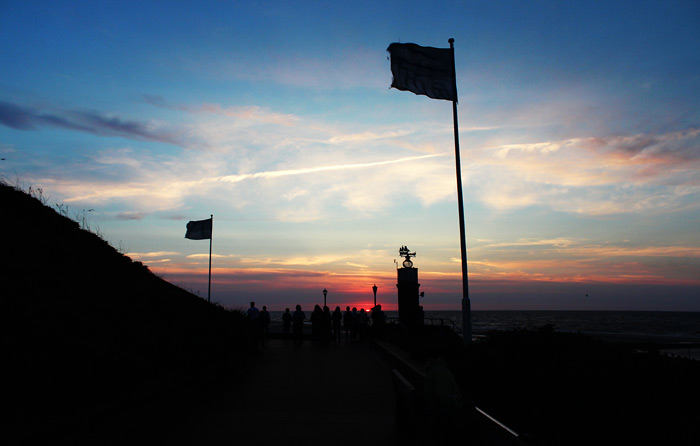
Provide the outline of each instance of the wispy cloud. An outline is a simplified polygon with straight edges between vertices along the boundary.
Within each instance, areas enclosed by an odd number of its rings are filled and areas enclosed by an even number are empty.
[[[142,121],[117,117],[107,113],[76,111],[46,112],[9,103],[0,103],[0,122],[10,128],[32,130],[48,125],[96,135],[120,136],[137,141],[170,142],[181,146],[168,154],[156,154],[148,149],[120,148],[88,154],[93,164],[76,169],[91,175],[62,177],[56,174],[38,179],[55,187],[68,203],[124,203],[124,207],[113,215],[119,219],[141,219],[149,213],[175,210],[207,196],[219,196],[237,210],[258,208],[280,221],[313,221],[324,217],[328,208],[340,204],[357,215],[388,211],[398,196],[410,195],[426,207],[454,199],[453,161],[446,151],[452,144],[450,123],[420,126],[383,124],[343,127],[257,106],[225,106],[209,103],[175,104],[160,96],[146,95],[144,101],[159,108],[184,112],[178,121]],[[462,164],[468,197],[494,209],[507,211],[536,205],[562,212],[592,215],[675,212],[700,206],[700,158],[696,149],[700,143],[700,130],[694,128],[659,134],[635,134],[603,137],[595,136],[537,140],[530,135],[527,142],[519,143],[490,136],[488,130],[508,131],[507,126],[486,124],[465,129]],[[107,178],[94,174],[109,171]],[[412,181],[403,181],[409,171]],[[197,146],[197,150],[180,149]]]
[[[145,122],[134,120],[124,119],[112,114],[106,114],[90,110],[75,110],[43,111],[6,102],[0,102],[0,123],[8,127],[19,130],[35,130],[42,127],[55,127],[94,134],[100,136],[117,136],[132,139],[157,141],[180,145],[181,141],[181,133],[174,129],[167,129],[152,122]]]
[[[185,256],[188,258],[195,259],[207,259],[211,256],[208,254],[191,254],[193,255],[189,255]],[[221,259],[225,258],[229,258],[233,257],[233,255],[229,255],[211,254],[212,259],[213,258],[217,258]]]
[[[336,136],[333,137],[328,140],[329,143],[334,144],[349,142],[362,142],[393,138],[402,137],[410,134],[411,132],[407,130],[400,130],[398,131],[387,131],[382,133],[368,132],[358,133]]]
[[[700,144],[700,134],[697,128],[664,134],[641,134],[624,136],[579,138],[531,143],[501,145],[474,152],[474,160],[466,169],[470,184],[478,191],[477,195],[487,204],[498,209],[510,209],[533,205],[546,206],[559,211],[598,215],[619,213],[664,212],[684,209],[696,205],[700,182],[700,153],[696,149]]]
[[[259,106],[249,106],[223,107],[219,104],[205,103],[199,105],[177,104],[170,103],[164,97],[153,95],[144,95],[144,101],[149,104],[157,107],[197,114],[205,114],[220,115],[247,121],[267,123],[285,126],[290,126],[295,124],[301,119],[292,114],[277,113],[263,108]]]
[[[598,244],[583,240],[570,238],[538,239],[521,239],[510,242],[486,243],[471,248],[477,252],[493,250],[528,250],[536,249],[539,254],[548,251],[557,251],[561,253],[567,253],[581,257],[599,258],[604,257],[696,257],[700,258],[700,246],[656,246],[652,245],[636,246],[627,246],[619,244]]]
[[[145,217],[145,213],[141,212],[136,212],[130,211],[132,212],[122,212],[117,214],[116,217],[119,220],[141,220]]]
[[[480,247],[485,249],[492,248],[531,247],[540,246],[548,246],[566,248],[579,243],[573,239],[561,238],[555,239],[522,239],[512,242],[488,243],[485,244]]]
[[[155,252],[135,253],[129,253],[129,256],[133,258],[150,258],[168,256],[175,256],[181,254],[177,252],[167,251],[153,251]]]
[[[695,272],[699,266],[700,246],[674,245],[651,245],[624,243],[593,243],[587,240],[559,238],[557,239],[521,239],[510,242],[488,243],[472,247],[471,252],[470,269],[479,277],[492,280],[500,278],[511,280],[524,280],[615,283],[632,283],[636,280],[641,283],[700,283]],[[453,259],[457,264],[460,259]]]
[[[343,260],[343,256],[326,255],[316,256],[302,257],[298,256],[285,258],[240,258],[240,264],[245,265],[269,266],[273,265],[286,266],[294,266],[298,267],[311,266],[327,265],[338,262]]]
[[[98,177],[46,177],[35,180],[59,194],[62,202],[106,205],[112,203],[124,203],[127,208],[114,215],[119,219],[140,219],[157,212],[171,211],[199,198],[214,195],[220,196],[238,209],[254,206],[260,210],[272,213],[275,218],[287,221],[311,221],[324,217],[324,208],[332,203],[343,203],[350,208],[356,208],[362,212],[369,212],[386,206],[388,198],[406,187],[399,182],[407,165],[420,166],[420,171],[425,175],[433,166],[443,166],[444,162],[435,163],[443,154],[432,154],[393,158],[376,161],[323,164],[291,169],[277,169],[231,175],[221,172],[228,169],[229,162],[225,154],[213,154],[205,158],[193,152],[185,152],[180,156],[164,161],[164,156],[154,157],[148,153],[129,149],[116,149],[90,155],[93,161],[92,170],[109,169],[109,180]],[[430,177],[424,175],[412,183],[419,196],[428,204],[444,194],[433,195],[437,181],[429,187],[420,187],[421,180],[430,183]],[[310,158],[309,163],[327,161],[328,156]]]

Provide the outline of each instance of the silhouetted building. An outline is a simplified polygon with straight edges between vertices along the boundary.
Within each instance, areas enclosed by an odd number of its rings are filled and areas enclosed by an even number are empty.
[[[399,322],[411,330],[417,329],[420,325],[421,318],[420,314],[419,297],[418,269],[413,267],[413,262],[409,259],[416,256],[415,252],[412,254],[406,246],[402,246],[399,251],[401,256],[405,258],[403,262],[403,267],[397,269],[398,304],[399,318]]]

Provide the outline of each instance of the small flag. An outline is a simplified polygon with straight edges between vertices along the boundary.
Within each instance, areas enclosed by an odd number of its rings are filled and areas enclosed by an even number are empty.
[[[409,91],[419,95],[425,95],[431,98],[457,101],[457,95],[455,77],[455,71],[452,48],[442,49],[444,48],[423,47],[412,43],[393,43],[386,49],[390,54],[393,79],[391,87],[405,91]]]
[[[187,228],[185,238],[195,240],[212,239],[212,218],[204,220],[196,221],[189,221],[187,224]]]

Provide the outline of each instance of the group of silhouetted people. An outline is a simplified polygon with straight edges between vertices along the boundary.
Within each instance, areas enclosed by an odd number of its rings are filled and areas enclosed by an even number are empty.
[[[302,340],[304,322],[306,319],[306,315],[302,310],[301,305],[296,305],[294,313],[290,313],[290,309],[286,308],[282,316],[283,330],[283,334],[286,339],[291,336],[296,340]]]
[[[377,337],[381,336],[386,322],[386,316],[380,305],[376,305],[369,314],[363,309],[358,310],[354,307],[347,306],[344,313],[338,305],[333,312],[326,306],[315,305],[313,311],[308,318],[311,324],[311,340],[318,343],[339,342],[343,341],[343,333],[346,342],[356,342],[363,343],[367,341],[369,335]],[[282,324],[283,336],[300,342],[303,338],[304,326],[307,317],[300,304],[296,308],[293,314],[288,307],[282,315]],[[259,338],[261,342],[269,333],[270,316],[265,305],[261,311],[255,307],[255,302],[251,302],[246,314],[251,324],[251,328]]]
[[[271,319],[266,306],[263,306],[261,311],[255,306],[255,302],[250,302],[250,306],[247,311],[247,316],[250,323],[250,329],[251,335],[256,343],[262,345],[264,339],[269,333],[269,327]]]
[[[370,315],[363,309],[358,310],[354,307],[346,306],[346,310],[343,313],[338,305],[332,314],[326,306],[322,311],[317,304],[314,311],[318,318],[319,323],[317,327],[316,336],[314,336],[314,320],[312,314],[312,339],[319,341],[326,341],[330,340],[338,342],[342,341],[344,335],[346,342],[356,342],[365,343],[370,333],[374,336],[380,336],[387,318],[379,305],[373,308]]]

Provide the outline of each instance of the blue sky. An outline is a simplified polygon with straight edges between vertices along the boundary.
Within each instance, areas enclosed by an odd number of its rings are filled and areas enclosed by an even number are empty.
[[[82,2],[0,1],[0,172],[9,182],[40,188],[51,204],[58,203],[72,215],[83,217],[114,246],[168,280],[206,297],[209,243],[184,239],[185,222],[214,216],[212,300],[234,308],[253,300],[272,308],[319,302],[326,287],[331,305],[370,303],[372,283],[379,285],[378,300],[388,307],[396,304],[395,260],[402,244],[414,250],[426,309],[460,308],[461,282],[451,103],[392,89],[386,46],[395,41],[445,48],[454,37],[471,298],[473,309],[567,309],[700,310],[700,4],[688,1],[628,2],[206,2]]]

